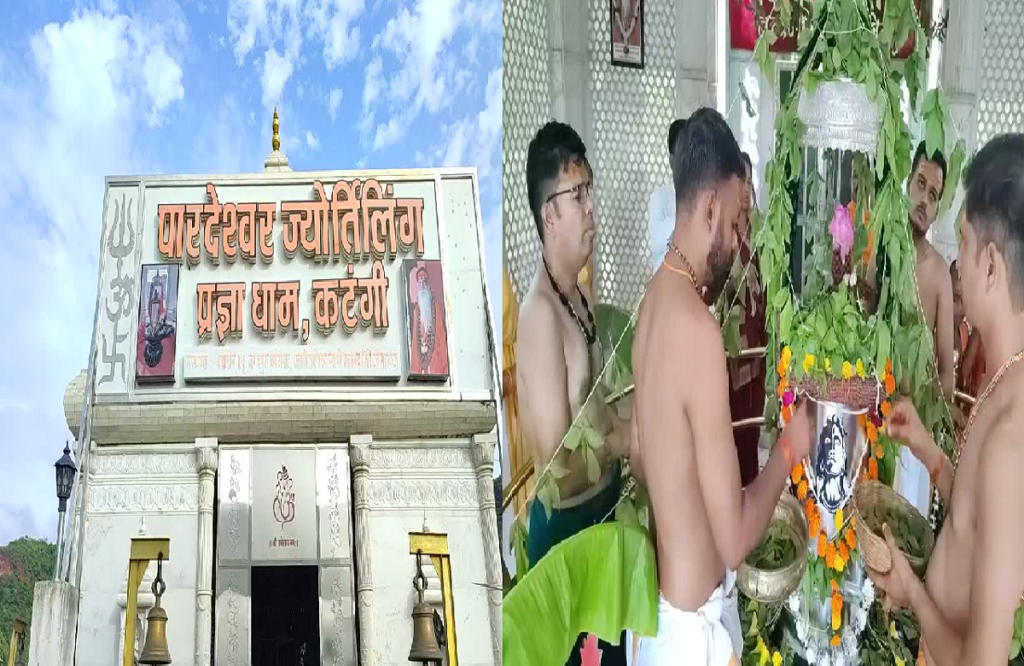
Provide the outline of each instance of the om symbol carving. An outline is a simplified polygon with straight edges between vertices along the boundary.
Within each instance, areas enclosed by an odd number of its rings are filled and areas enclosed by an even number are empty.
[[[273,504],[273,513],[276,520],[280,523],[283,531],[284,525],[294,520],[295,514],[294,500],[295,496],[292,491],[293,483],[286,466],[282,465],[281,470],[277,475],[276,494]]]

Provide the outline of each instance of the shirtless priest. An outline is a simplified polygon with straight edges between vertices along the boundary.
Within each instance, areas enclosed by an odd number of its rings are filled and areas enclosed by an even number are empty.
[[[652,505],[657,532],[658,573],[660,589],[657,638],[640,638],[639,666],[666,664],[738,665],[742,648],[733,572],[763,536],[792,466],[808,454],[812,430],[805,405],[799,406],[762,472],[746,489],[741,488],[740,468],[730,420],[728,372],[722,334],[701,293],[706,288],[708,301],[714,301],[725,285],[737,246],[736,227],[740,217],[745,168],[738,145],[720,113],[704,107],[692,115],[674,144],[672,167],[677,206],[675,226],[666,257],[649,284],[641,309],[634,341],[633,362],[636,383],[631,440],[633,467],[640,465]]]
[[[628,450],[628,424],[606,409],[599,385],[587,401],[598,381],[603,361],[591,305],[594,300],[577,278],[593,252],[595,236],[590,166],[580,136],[568,125],[551,121],[538,132],[528,148],[526,178],[529,201],[542,246],[542,261],[520,311],[516,346],[518,394],[523,443],[533,458],[538,475],[552,462],[567,473],[558,478],[559,502],[548,513],[540,500],[533,500],[529,515],[528,558],[532,566],[558,543],[591,526],[612,518],[622,488],[619,460]],[[569,451],[560,444],[580,412],[585,419],[606,438],[595,456],[600,478],[593,484],[593,464],[581,450]],[[599,645],[602,664],[625,664],[625,645],[610,646],[602,641]],[[582,635],[568,658],[570,664],[581,662]]]
[[[1024,466],[1024,359],[1024,135],[1014,134],[995,137],[975,155],[967,172],[965,212],[962,220],[958,264],[962,278],[964,308],[982,336],[987,366],[995,371],[977,403],[966,427],[958,465],[950,461],[932,441],[911,403],[898,402],[890,418],[890,435],[907,445],[930,469],[941,496],[948,501],[948,514],[934,547],[924,584],[919,581],[887,532],[893,563],[886,575],[869,570],[869,574],[886,594],[888,605],[910,606],[919,621],[922,641],[918,663],[933,666],[968,664],[975,666],[1005,666],[1009,654],[1015,610],[1024,600],[1024,569],[1019,565],[1024,548],[1024,487],[1019,478]]]

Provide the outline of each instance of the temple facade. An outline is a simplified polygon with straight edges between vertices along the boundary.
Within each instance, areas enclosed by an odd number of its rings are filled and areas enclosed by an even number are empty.
[[[106,180],[95,328],[90,366],[71,382],[64,397],[68,425],[78,441],[78,474],[55,583],[37,588],[30,663],[105,666],[120,663],[126,623],[134,621],[141,651],[157,565],[151,562],[139,594],[136,618],[125,618],[130,540],[141,535],[170,539],[170,554],[162,564],[169,650],[176,666],[243,665],[264,663],[393,665],[410,663],[417,571],[422,571],[445,664],[500,665],[500,565],[493,482],[497,419],[495,342],[484,273],[481,219],[475,170],[457,169],[293,173],[276,145],[263,173],[245,174],[110,177]]]

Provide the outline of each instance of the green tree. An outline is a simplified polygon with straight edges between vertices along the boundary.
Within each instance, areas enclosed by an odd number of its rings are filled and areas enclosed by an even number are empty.
[[[14,619],[22,619],[28,626],[31,622],[34,586],[37,581],[52,579],[56,557],[56,545],[47,541],[26,537],[10,542],[0,553],[10,559],[12,567],[11,572],[0,577],[0,660],[6,660],[9,648],[9,643]]]

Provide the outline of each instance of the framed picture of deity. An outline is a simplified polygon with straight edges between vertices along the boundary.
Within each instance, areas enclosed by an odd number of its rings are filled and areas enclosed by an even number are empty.
[[[142,266],[136,357],[136,383],[174,381],[177,321],[179,265],[175,264],[158,264]]]
[[[445,306],[445,294],[442,276],[441,262],[436,260],[405,259],[403,263],[403,272],[405,279],[409,337],[409,380],[446,381],[449,375],[448,336]]]
[[[610,7],[611,57],[611,65],[643,69],[644,65],[644,0],[608,0]]]

